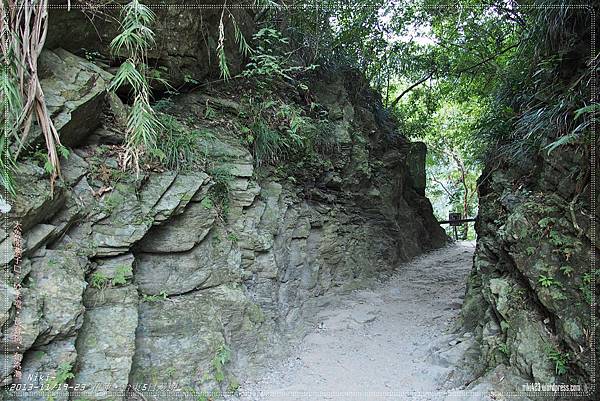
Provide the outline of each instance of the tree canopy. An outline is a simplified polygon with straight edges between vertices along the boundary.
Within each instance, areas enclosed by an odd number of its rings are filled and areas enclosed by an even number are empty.
[[[476,212],[476,181],[484,164],[490,166],[502,159],[526,165],[534,159],[537,152],[554,150],[557,146],[589,144],[589,128],[599,109],[590,99],[589,84],[598,60],[589,55],[591,11],[589,7],[570,5],[563,1],[494,1],[487,4],[471,1],[450,5],[434,0],[412,2],[371,0],[362,2],[360,7],[342,7],[327,16],[332,29],[312,32],[311,41],[327,44],[333,51],[323,54],[316,62],[327,66],[346,63],[359,67],[382,94],[385,106],[396,116],[401,134],[426,142],[429,147],[428,165],[430,198],[441,205],[437,212],[452,210],[468,215]],[[573,78],[564,79],[565,74],[570,74]]]

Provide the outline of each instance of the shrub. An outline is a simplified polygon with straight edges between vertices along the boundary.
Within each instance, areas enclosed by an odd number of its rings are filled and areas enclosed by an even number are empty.
[[[195,130],[189,130],[180,123],[175,117],[165,114],[159,114],[159,120],[163,128],[156,146],[153,153],[166,168],[177,170],[190,166],[196,159],[197,153],[197,141],[199,136],[199,132]]]
[[[265,84],[277,79],[284,80],[293,81],[292,73],[303,72],[315,69],[318,65],[311,65],[307,67],[291,65],[290,60],[293,52],[286,52],[285,49],[289,43],[289,39],[283,36],[281,32],[273,28],[266,27],[261,29],[253,35],[253,39],[256,44],[256,48],[252,53],[250,57],[250,61],[241,75],[248,78],[260,78],[258,82],[260,86],[264,86]]]

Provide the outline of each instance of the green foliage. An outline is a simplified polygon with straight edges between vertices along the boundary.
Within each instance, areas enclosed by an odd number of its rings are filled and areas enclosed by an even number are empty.
[[[307,67],[290,65],[290,57],[292,53],[284,50],[288,46],[290,42],[289,38],[284,37],[281,32],[276,29],[270,27],[266,27],[261,29],[253,35],[253,40],[256,44],[256,49],[251,53],[250,60],[241,75],[247,78],[257,78],[259,85],[264,85],[278,79],[285,80],[294,81],[293,73],[304,72],[315,69],[317,66],[313,64]]]
[[[589,16],[561,0],[548,2],[534,2],[538,7],[516,11],[512,14],[522,20],[520,38],[514,53],[503,66],[505,76],[496,83],[494,95],[494,105],[488,112],[493,115],[500,109],[506,109],[505,116],[499,123],[505,126],[497,130],[498,124],[485,127],[490,145],[490,151],[495,153],[495,157],[504,157],[526,166],[532,156],[544,149],[550,152],[562,146],[585,142],[592,118],[577,120],[586,110],[583,103],[588,97],[589,87],[585,83],[590,73],[585,63],[587,49],[574,49],[572,44],[585,40]]]
[[[593,293],[592,282],[595,275],[597,281],[600,276],[600,269],[597,269],[593,272],[588,272],[584,273],[581,277],[581,283],[582,283],[579,287],[579,289],[582,293],[585,300],[591,306],[593,299]]]
[[[567,373],[568,369],[568,365],[570,357],[568,353],[564,354],[557,350],[549,347],[546,352],[549,360],[553,363],[555,367],[555,371],[557,375],[561,376]]]
[[[302,58],[329,67],[342,64],[360,68],[369,78],[373,86],[384,93],[384,102],[398,118],[401,132],[425,140],[431,149],[437,144],[441,150],[451,149],[464,164],[468,173],[477,176],[480,170],[475,161],[484,161],[491,165],[503,158],[528,168],[542,150],[551,152],[561,147],[589,144],[589,132],[592,122],[597,121],[598,107],[585,102],[589,97],[590,68],[586,66],[589,48],[577,45],[589,41],[590,14],[563,1],[535,1],[522,8],[519,4],[465,2],[459,7],[449,7],[442,1],[432,0],[402,5],[381,0],[362,1],[360,8],[340,6],[333,16],[324,11],[310,10],[291,17],[291,26],[286,33],[293,39],[308,46],[297,53]],[[437,168],[434,174],[439,183],[432,182],[430,194],[453,206],[461,197],[457,188],[448,188],[455,178],[445,178],[460,169],[448,168],[447,158],[438,156],[431,159],[429,168]],[[255,72],[270,71],[277,67],[270,56],[252,66]],[[475,205],[472,197],[467,203]]]
[[[305,115],[303,110],[279,100],[264,100],[249,98],[245,106],[244,115],[247,119],[247,125],[240,128],[244,141],[250,147],[258,166],[267,163],[273,164],[285,160],[294,155],[302,154],[311,148],[327,144],[332,139],[323,139],[319,125]]]
[[[560,270],[565,276],[570,277],[572,276],[573,272],[574,271],[572,267],[568,265],[564,265],[560,267]]]
[[[205,208],[210,209],[215,206],[221,219],[225,220],[227,216],[229,208],[229,196],[230,186],[233,179],[233,176],[227,168],[223,167],[210,169],[209,172],[214,183],[209,192],[208,197],[204,198],[201,203]]]
[[[111,193],[110,194],[104,197],[104,208],[107,214],[110,214],[121,204],[122,200],[121,196],[119,194]]]
[[[7,192],[14,195],[15,193],[14,175],[17,169],[15,160],[13,156],[10,151],[9,141],[6,135],[3,134],[0,138],[0,186],[4,188]]]
[[[189,130],[180,123],[175,117],[165,114],[159,114],[159,120],[162,128],[157,145],[153,152],[156,155],[163,165],[170,169],[179,170],[187,167],[191,167],[196,160],[198,155],[198,138],[201,134],[196,130]]]
[[[231,377],[230,376],[229,381],[227,388],[227,392],[230,394],[236,394],[240,386],[240,384],[236,377]]]
[[[168,109],[174,106],[173,98],[169,97],[165,97],[165,98],[160,99],[153,104],[153,109],[158,112],[164,112],[166,113]]]
[[[150,9],[137,0],[132,0],[123,7],[121,14],[121,31],[111,42],[110,47],[114,54],[120,57],[124,52],[127,56],[127,60],[121,64],[110,87],[114,91],[125,86],[130,87],[133,92],[133,104],[128,114],[126,136],[126,149],[123,168],[131,165],[139,170],[140,157],[146,152],[156,149],[158,132],[160,128],[160,124],[150,104],[150,94],[149,75],[147,65],[147,51],[154,43],[154,34],[149,26],[154,22],[155,15]]]
[[[190,75],[189,74],[185,74],[184,78],[184,82],[189,84],[198,85],[200,82],[195,79]]]
[[[167,300],[168,296],[167,292],[163,290],[159,294],[151,295],[146,294],[142,294],[142,301],[145,302],[151,302],[149,303]]]
[[[561,254],[567,261],[575,254],[579,253],[582,249],[582,245],[581,241],[570,235],[566,235],[557,230],[551,229],[548,233],[548,237],[551,244],[556,248],[556,252]]]
[[[127,277],[131,275],[132,271],[130,266],[120,265],[115,268],[115,273],[112,279],[102,272],[98,271],[94,272],[90,278],[89,282],[90,286],[97,289],[102,290],[110,286],[118,286],[127,284]]]
[[[133,89],[136,92],[140,93],[149,91],[149,84],[147,79],[139,70],[132,60],[126,60],[118,69],[109,87],[109,90],[115,91],[119,88],[127,85]]]
[[[137,0],[133,0],[124,6],[121,12],[122,24],[121,22],[122,31],[111,41],[110,46],[113,51],[118,54],[124,50],[129,54],[145,54],[147,48],[154,44],[154,34],[149,27],[154,21],[155,15],[152,10],[141,3]]]
[[[592,293],[592,291],[589,285],[580,285],[579,288],[585,300],[588,305],[591,305],[593,300]]]
[[[498,347],[497,347],[500,352],[506,356],[508,356],[510,355],[510,351],[508,345],[505,343],[501,343],[503,344],[498,345]]]
[[[107,287],[109,283],[109,279],[106,275],[101,272],[96,272],[92,274],[90,281],[90,286],[94,288],[102,290],[103,289]]]
[[[125,285],[127,282],[127,276],[131,275],[132,271],[130,266],[122,265],[120,265],[116,267],[115,274],[112,280],[111,280],[113,285],[116,286],[121,285]]]
[[[216,116],[216,111],[207,103],[205,108],[204,117],[205,119],[210,120],[214,119]]]
[[[593,273],[591,272],[584,273],[582,276],[582,280],[583,284],[588,285],[592,283],[592,279],[594,275],[596,278],[600,277],[600,269],[596,269]]]
[[[214,377],[217,383],[222,383],[225,379],[225,366],[230,362],[231,358],[231,352],[228,346],[222,343],[217,349],[216,353],[211,362],[213,369]]]
[[[72,365],[67,362],[61,362],[57,368],[54,376],[47,379],[44,385],[44,389],[50,392],[53,392],[57,390],[70,379],[74,378],[74,374],[72,372]],[[51,393],[46,396],[47,401],[53,401],[56,399],[55,395]]]
[[[541,274],[538,278],[538,282],[542,287],[547,288],[558,285],[559,284],[555,279],[555,278],[549,275],[545,275]]]
[[[23,108],[23,104],[17,80],[15,79],[17,74],[17,57],[14,56],[14,49],[10,46],[7,50],[8,54],[1,53],[2,68],[0,68],[0,122],[2,130],[2,134],[0,137],[0,185],[7,190],[10,194],[15,194],[13,177],[16,167],[15,157],[10,149],[13,142],[21,140],[18,131],[19,125],[20,113]]]
[[[204,208],[208,209],[212,209],[214,206],[214,204],[211,198],[209,197],[204,197],[200,203]]]
[[[135,97],[127,121],[128,132],[127,145],[135,167],[139,166],[139,158],[144,149],[152,151],[156,149],[157,145],[157,138],[158,132],[161,126],[148,100],[148,94],[142,93],[138,93]]]
[[[551,217],[544,217],[538,221],[538,224],[540,228],[546,228],[550,227],[555,224],[556,221],[557,220]]]
[[[428,152],[426,160],[427,194],[439,216],[445,220],[450,212],[457,212],[466,218],[477,214],[477,179],[481,172],[481,164],[473,157],[474,151],[473,142],[469,137],[481,108],[475,100],[471,104],[452,101],[436,101],[437,110],[433,109],[423,112],[430,121],[417,130],[416,137],[426,143]],[[465,239],[474,239],[473,233],[469,231],[469,226],[464,224],[462,236]],[[398,110],[404,110],[403,102]],[[411,110],[409,106],[407,113]]]
[[[226,3],[224,2],[218,28],[218,40],[216,50],[220,74],[223,79],[227,80],[231,78],[225,50],[225,17],[227,16],[231,23],[234,29],[234,36],[235,40],[238,45],[240,53],[245,56],[249,54],[252,50],[248,44],[232,12],[227,7]]]
[[[239,241],[239,237],[234,233],[229,233],[227,237],[227,239],[231,242],[235,244]]]

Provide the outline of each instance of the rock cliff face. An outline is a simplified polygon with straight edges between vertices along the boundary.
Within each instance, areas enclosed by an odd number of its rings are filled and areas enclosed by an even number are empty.
[[[224,32],[224,49],[233,75],[241,71],[244,61],[239,52],[235,34],[234,23],[246,38],[251,38],[255,28],[254,16],[260,11],[259,7],[252,7],[254,1],[232,0],[227,2],[227,10],[223,12],[223,2],[214,0],[193,1],[185,0],[164,2],[163,0],[146,0],[144,4],[151,7],[156,16],[155,23],[152,28],[157,41],[148,54],[150,66],[176,88],[186,83],[186,78],[200,81],[208,77],[219,76],[218,72],[216,50],[219,38],[219,24],[223,14]],[[102,0],[71,1],[72,8],[68,11],[63,0],[49,1],[55,7],[49,10],[49,29],[46,44],[47,49],[63,48],[85,58],[101,59],[112,63],[110,43],[120,32],[120,6],[130,2],[126,0],[120,0],[109,2]]]
[[[129,384],[147,383],[156,385],[169,383],[192,394],[202,390],[235,388],[237,377],[244,377],[270,358],[284,353],[290,340],[302,332],[313,310],[328,292],[355,287],[378,273],[394,269],[399,262],[445,243],[446,236],[433,218],[431,206],[423,194],[425,146],[411,143],[396,134],[392,122],[383,114],[379,98],[357,74],[347,71],[313,77],[309,88],[322,109],[324,136],[335,146],[328,156],[296,160],[278,169],[259,164],[238,134],[236,122],[243,116],[245,104],[240,88],[220,87],[209,93],[191,93],[173,98],[164,110],[186,131],[199,130],[195,145],[203,154],[202,161],[177,172],[147,165],[139,175],[119,169],[119,147],[123,106],[115,96],[106,100],[106,111],[87,118],[72,144],[77,144],[63,164],[63,182],[50,195],[48,180],[35,156],[23,162],[8,224],[2,235],[2,249],[12,250],[15,224],[20,223],[23,234],[23,256],[18,277],[9,271],[2,283],[9,297],[1,303],[8,350],[2,373],[3,383],[47,384],[47,374],[80,384],[109,383],[116,387],[88,392],[80,398],[92,400],[114,399]],[[89,62],[58,50],[71,65],[94,71]],[[279,97],[282,106],[304,107],[295,96]],[[16,316],[14,282],[20,282],[22,304]],[[13,360],[21,360],[23,373],[20,381],[13,378]],[[68,399],[69,393],[58,391],[55,399]],[[5,262],[14,265],[14,253],[8,253]],[[155,393],[146,392],[146,400],[159,399]],[[83,83],[77,94],[91,91]]]
[[[599,275],[592,264],[592,247],[599,247],[592,234],[591,221],[599,215],[593,216],[590,205],[590,170],[598,167],[590,165],[589,148],[580,145],[558,148],[550,156],[545,150],[523,167],[505,159],[500,165],[488,166],[480,181],[480,213],[476,225],[478,240],[473,270],[469,280],[463,311],[463,315],[467,328],[476,330],[481,347],[480,369],[503,369],[507,365],[528,382],[549,383],[589,383],[592,376],[592,289],[593,275]]]
[[[594,187],[598,165],[593,156],[597,151],[597,139],[569,109],[561,109],[565,126],[549,119],[545,130],[535,126],[525,117],[534,110],[540,114],[547,107],[563,102],[573,109],[582,107],[592,93],[585,82],[590,76],[589,50],[587,46],[591,39],[586,13],[566,13],[560,29],[562,36],[540,46],[541,54],[548,59],[559,53],[564,55],[552,68],[552,84],[559,88],[542,100],[538,91],[546,81],[541,80],[531,87],[520,89],[513,97],[528,101],[515,100],[513,104],[519,115],[510,136],[499,137],[498,142],[510,151],[498,151],[486,167],[479,181],[480,213],[476,223],[478,242],[463,308],[463,317],[467,328],[476,331],[480,347],[479,373],[488,372],[488,377],[505,377],[503,372],[520,377],[520,382],[548,384],[581,384],[582,399],[597,399],[591,393],[598,348],[594,344],[594,332],[598,332],[598,312],[594,297],[598,292],[597,252],[599,245],[594,226],[599,217],[595,204],[599,199]],[[552,149],[568,132],[581,135],[575,140]],[[571,399],[575,393],[564,392],[560,395],[552,394],[553,399]],[[564,102],[575,90],[577,103]],[[538,63],[527,78],[535,82]],[[519,156],[518,146],[528,157]],[[587,122],[598,117],[590,113]]]

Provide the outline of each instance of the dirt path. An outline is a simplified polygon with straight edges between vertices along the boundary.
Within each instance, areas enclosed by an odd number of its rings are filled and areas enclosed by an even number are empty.
[[[241,400],[312,400],[439,400],[444,397],[436,393],[470,343],[469,334],[460,338],[448,332],[458,315],[465,289],[466,278],[471,268],[474,242],[461,242],[419,257],[404,266],[390,279],[367,290],[358,290],[340,297],[339,301],[320,310],[316,329],[307,335],[291,358],[270,371],[258,382],[242,384]]]

